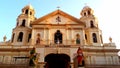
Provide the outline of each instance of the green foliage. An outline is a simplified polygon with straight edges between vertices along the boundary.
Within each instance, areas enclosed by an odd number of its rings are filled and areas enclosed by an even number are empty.
[[[36,55],[35,48],[33,48],[30,52],[30,59],[29,66],[35,66],[34,60],[35,62],[36,59]]]
[[[32,49],[30,52],[31,56],[33,54],[35,54],[35,49]]]

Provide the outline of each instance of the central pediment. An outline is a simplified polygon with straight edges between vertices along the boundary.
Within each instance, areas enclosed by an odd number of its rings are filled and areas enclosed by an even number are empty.
[[[32,24],[33,25],[40,25],[51,24],[56,25],[58,24],[65,25],[63,24],[67,25],[65,24],[76,25],[86,25],[78,19],[60,10],[57,10],[44,16],[35,20]]]

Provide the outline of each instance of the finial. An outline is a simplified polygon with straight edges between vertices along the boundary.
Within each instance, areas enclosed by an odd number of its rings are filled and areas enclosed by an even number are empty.
[[[86,4],[85,2],[85,6],[88,6],[87,2]]]
[[[3,37],[3,41],[5,42],[7,38],[6,35]]]
[[[112,43],[112,38],[110,36],[109,39],[110,43]]]
[[[29,1],[28,5],[31,6],[31,3]]]
[[[31,5],[30,0],[28,1],[28,5]]]
[[[83,4],[86,6],[84,7],[89,7],[88,3]]]

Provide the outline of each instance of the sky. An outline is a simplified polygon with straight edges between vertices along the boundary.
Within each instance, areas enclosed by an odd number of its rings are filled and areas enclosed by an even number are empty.
[[[6,36],[8,41],[9,39],[10,41],[12,34],[12,29],[15,28],[16,24],[16,20],[19,14],[20,15],[21,13],[21,9],[25,7],[26,5],[30,4],[34,7],[35,11],[36,14],[34,15],[38,18],[39,18],[45,15],[58,9],[57,7],[59,6],[60,7],[59,9],[79,19],[81,17],[80,14],[81,11],[86,5],[90,7],[94,10],[94,14],[98,19],[99,28],[102,30],[103,42],[105,43],[109,43],[109,37],[113,37],[112,38],[113,43],[115,43],[117,47],[117,49],[120,49],[120,30],[119,32],[120,26],[119,27],[120,19],[120,7],[119,0],[1,0],[0,5],[0,39],[1,43],[3,41],[3,37]]]

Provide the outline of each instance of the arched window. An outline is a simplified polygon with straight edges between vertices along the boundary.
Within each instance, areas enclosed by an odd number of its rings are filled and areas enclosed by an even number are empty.
[[[90,15],[90,11],[88,11],[88,15]]]
[[[29,34],[28,38],[28,42],[30,42],[31,36],[31,34]]]
[[[84,11],[84,16],[86,16],[86,13]]]
[[[18,42],[22,42],[23,36],[23,32],[20,32],[17,40]]]
[[[28,8],[25,12],[25,14],[28,14]]]
[[[30,15],[32,15],[32,12],[30,12]]]
[[[102,35],[100,35],[101,41],[102,44],[103,42]]]
[[[22,21],[22,25],[20,25],[25,27],[25,24],[26,20],[25,19]]]
[[[85,38],[87,41],[87,35],[85,33]]]
[[[90,22],[90,27],[93,28],[94,26],[94,24],[92,20]]]
[[[14,40],[15,33],[13,33],[12,37],[12,41],[11,42],[15,41]]]
[[[94,33],[92,34],[93,40],[94,41],[92,42],[97,43],[97,37],[96,33]]]
[[[32,27],[32,21],[30,21],[30,25],[28,26]]]
[[[63,40],[63,36],[61,32],[59,31],[61,30],[57,30],[54,35],[54,43],[58,44],[62,44]]]
[[[76,34],[76,44],[80,44],[80,35],[78,34]]]

